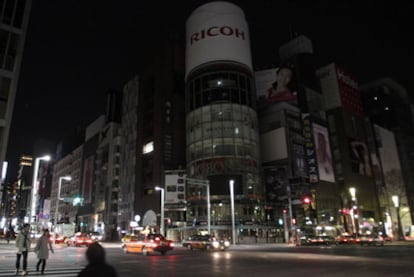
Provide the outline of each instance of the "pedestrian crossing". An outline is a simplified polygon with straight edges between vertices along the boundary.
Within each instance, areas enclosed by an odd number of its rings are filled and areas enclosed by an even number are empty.
[[[79,267],[78,265],[68,266],[67,265],[63,266],[59,266],[49,265],[51,266],[47,266],[43,275],[39,272],[36,272],[36,270],[35,266],[28,266],[27,271],[28,271],[28,275],[26,276],[37,276],[56,277],[60,276],[61,277],[76,277],[82,269],[84,267]],[[14,263],[8,267],[6,268],[3,264],[0,268],[0,277],[5,276],[16,276],[15,272]],[[21,270],[20,269],[19,276],[21,272]]]

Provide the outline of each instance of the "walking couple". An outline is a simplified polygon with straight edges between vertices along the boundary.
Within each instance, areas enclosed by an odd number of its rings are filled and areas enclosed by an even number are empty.
[[[27,257],[30,250],[31,243],[30,232],[30,224],[24,224],[22,229],[19,234],[16,240],[17,253],[16,256],[16,275],[19,275],[21,257],[23,257],[23,270],[20,275],[28,275],[27,266]],[[52,253],[55,253],[49,240],[49,233],[48,229],[45,229],[42,236],[38,240],[34,249],[38,257],[38,261],[36,266],[36,270],[39,271],[41,265],[41,274],[44,274],[44,272],[49,253],[49,248]]]

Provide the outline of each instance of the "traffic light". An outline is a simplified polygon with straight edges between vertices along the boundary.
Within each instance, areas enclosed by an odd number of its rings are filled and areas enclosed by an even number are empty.
[[[285,209],[283,209],[283,214],[286,214],[287,212],[287,210]]]
[[[296,218],[292,218],[292,224],[295,225],[296,225]]]
[[[81,206],[83,202],[83,198],[78,196],[74,198],[73,201],[73,206]]]
[[[305,204],[309,204],[307,205],[311,204],[312,201],[311,198],[312,197],[306,196],[304,198],[303,196],[302,203]]]

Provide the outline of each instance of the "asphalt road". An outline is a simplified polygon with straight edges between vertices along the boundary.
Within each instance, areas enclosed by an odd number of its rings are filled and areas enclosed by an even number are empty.
[[[170,277],[194,276],[198,277],[211,276],[258,276],[262,277],[273,276],[388,276],[414,276],[414,245],[405,244],[395,245],[387,245],[382,247],[340,246],[321,247],[317,246],[298,247],[282,245],[236,245],[223,252],[215,252],[195,250],[190,250],[178,247],[164,256],[156,254],[146,257],[139,254],[126,254],[121,251],[119,244],[104,244],[107,252],[107,259],[117,270],[120,277],[144,276],[157,277],[172,276]],[[81,248],[58,246],[54,254],[50,256],[44,276],[77,276],[77,274],[86,263],[84,255],[86,248]],[[13,276],[15,259],[13,244],[8,245],[0,243],[0,276]],[[29,254],[29,276],[38,275],[34,270],[36,258],[33,252]]]

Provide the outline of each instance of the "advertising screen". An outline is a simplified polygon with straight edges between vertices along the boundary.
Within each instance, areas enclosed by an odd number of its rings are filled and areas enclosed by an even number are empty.
[[[352,166],[352,172],[362,175],[367,176],[372,176],[372,173],[369,158],[369,152],[366,143],[358,140],[350,139],[349,142],[350,151],[350,155]]]
[[[332,158],[329,139],[328,132],[327,128],[317,124],[313,123],[312,125],[313,129],[313,133],[317,159],[319,179],[330,182],[335,182],[332,162]]]

